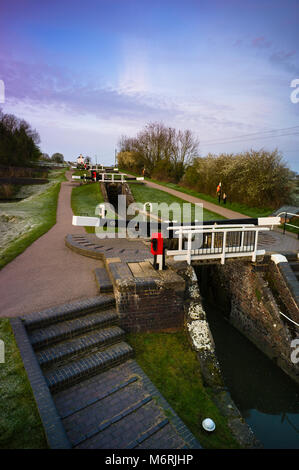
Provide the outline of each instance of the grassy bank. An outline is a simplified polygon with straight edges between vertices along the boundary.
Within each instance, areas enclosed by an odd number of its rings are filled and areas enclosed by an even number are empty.
[[[228,197],[225,207],[222,202],[219,205],[217,197],[213,197],[209,195],[203,193],[199,193],[195,191],[173,183],[162,183],[159,181],[149,180],[170,188],[192,196],[197,197],[211,203],[215,204],[220,207],[224,207],[228,209],[232,210],[251,217],[265,217],[269,215],[274,211],[270,208],[262,208],[250,207],[246,205],[235,202],[230,202]]]
[[[72,175],[77,176],[84,176],[85,173],[88,176],[90,176],[90,171],[85,169],[84,170],[80,169],[75,169],[72,174]]]
[[[227,424],[226,418],[222,416],[213,402],[209,392],[202,382],[200,368],[195,354],[191,349],[185,333],[183,331],[174,333],[129,334],[127,338],[135,351],[137,361],[175,411],[203,446],[210,449],[220,449],[239,448]],[[216,429],[213,433],[209,434],[202,429],[201,422],[206,417],[212,418],[216,424]]]
[[[95,210],[97,205],[104,202],[103,196],[101,191],[100,184],[92,183],[88,183],[73,188],[71,198],[71,205],[74,215],[80,216],[84,216],[95,217]],[[94,233],[95,231],[94,227],[85,227],[86,233]]]
[[[27,192],[26,198],[19,202],[5,203],[0,203],[0,218],[3,229],[0,238],[0,269],[20,254],[37,239],[48,231],[56,222],[56,218],[57,204],[61,181],[65,181],[65,169],[51,172],[49,176],[50,182],[46,185],[25,188]],[[29,196],[28,190],[32,192]]]
[[[250,207],[246,205],[235,202],[231,202],[228,197],[225,208],[235,211],[250,217],[265,217],[269,215],[274,211],[270,208],[262,208]],[[193,190],[186,188],[178,184],[164,182],[149,178],[146,177],[145,180],[179,191],[183,193],[183,194],[187,194],[212,203],[220,207],[223,207],[223,204],[219,204],[217,197],[213,197],[209,195],[202,193],[197,192]],[[126,170],[119,170],[124,172]],[[135,174],[139,177],[140,175]],[[219,220],[221,218],[218,216]]]
[[[146,202],[156,203],[159,204],[164,203],[168,205],[175,203],[179,204],[181,209],[181,213],[182,215],[183,204],[187,204],[189,203],[162,190],[155,189],[147,186],[133,183],[129,185],[133,195],[136,202],[140,202],[144,204]],[[203,220],[212,220],[223,219],[224,217],[212,212],[203,209]],[[191,218],[192,222],[195,218],[195,205],[191,203]],[[172,214],[170,211],[169,218],[170,220],[175,219],[181,215],[179,214]],[[155,211],[152,212],[155,213]]]
[[[47,445],[43,429],[30,385],[20,355],[19,351],[15,342],[12,330],[8,319],[0,319],[0,339],[4,340],[5,348],[5,364],[0,363],[0,449],[42,449],[47,448]]]

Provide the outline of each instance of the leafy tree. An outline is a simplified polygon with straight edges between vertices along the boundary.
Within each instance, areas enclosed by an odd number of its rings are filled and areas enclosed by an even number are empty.
[[[257,151],[253,150],[237,154],[225,154],[215,155],[209,154],[205,157],[194,159],[193,163],[187,170],[182,181],[182,184],[199,192],[215,196],[217,184],[221,181],[223,190],[227,195],[229,200],[234,201],[252,206],[263,207],[271,207],[275,208],[292,201],[296,183],[295,175],[286,165],[282,158],[281,154],[276,150],[269,152],[262,149]]]
[[[54,153],[51,158],[52,161],[58,163],[62,163],[64,162],[64,158],[63,154],[59,153]]]
[[[13,115],[9,114],[4,114],[0,109],[0,162],[2,165],[17,166],[26,166],[39,159],[41,153],[39,147],[40,139],[38,134],[26,121],[19,119]]]
[[[46,153],[42,153],[40,157],[40,160],[46,161],[50,161],[51,160],[50,156]]]

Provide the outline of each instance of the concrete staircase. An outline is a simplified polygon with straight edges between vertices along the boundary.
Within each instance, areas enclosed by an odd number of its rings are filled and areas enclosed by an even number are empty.
[[[21,320],[27,336],[24,342],[30,341],[32,354],[31,364],[37,360],[36,367],[43,372],[38,380],[38,371],[34,372],[36,385],[32,384],[38,401],[41,393],[43,397],[43,413],[46,417],[43,421],[47,435],[47,411],[56,414],[60,433],[66,436],[65,446],[75,448],[104,448],[109,449],[142,448],[165,449],[200,448],[199,444],[133,359],[133,349],[125,340],[125,332],[118,326],[118,315],[115,308],[114,296],[102,294],[98,297],[24,316]],[[103,288],[110,291],[109,281],[102,272],[99,277]],[[55,429],[51,423],[49,430],[53,437]],[[45,402],[46,390],[52,398]],[[40,387],[44,380],[44,392]]]

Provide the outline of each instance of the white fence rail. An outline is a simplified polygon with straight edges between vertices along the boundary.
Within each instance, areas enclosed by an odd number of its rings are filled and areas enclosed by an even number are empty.
[[[270,227],[262,227],[247,224],[249,225],[236,225],[232,226],[224,225],[187,226],[177,227],[169,227],[168,230],[176,230],[174,235],[178,236],[178,250],[167,250],[167,255],[174,256],[174,260],[186,260],[190,265],[193,260],[216,259],[220,259],[223,265],[226,258],[243,257],[251,256],[253,262],[255,262],[257,256],[265,254],[265,250],[257,250],[259,232],[270,230]]]
[[[137,177],[133,179],[126,179],[126,174],[105,173],[102,173],[97,175],[97,177],[96,181],[101,182],[107,182],[124,183],[129,182],[131,183],[135,181],[144,181],[144,177]],[[87,178],[87,175],[83,175],[83,177],[77,175],[73,175],[71,179],[77,180],[86,179],[90,179],[90,177]]]

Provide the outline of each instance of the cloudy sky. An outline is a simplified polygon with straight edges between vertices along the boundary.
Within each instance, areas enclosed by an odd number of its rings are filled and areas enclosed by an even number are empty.
[[[200,154],[243,151],[252,148],[279,149],[290,167],[299,171],[299,104],[291,101],[291,82],[299,77],[299,0],[293,0],[39,0],[2,0],[0,7],[0,79],[5,83],[5,103],[1,105],[4,112],[12,113],[29,121],[41,135],[41,150],[47,153],[62,152],[67,160],[73,160],[81,153],[106,164],[113,162],[115,149],[120,135],[133,136],[149,122],[162,121],[165,125],[183,129],[191,129],[200,141]]]

